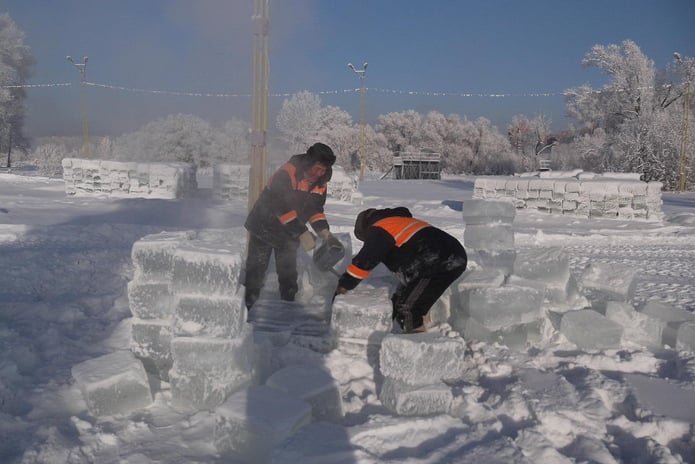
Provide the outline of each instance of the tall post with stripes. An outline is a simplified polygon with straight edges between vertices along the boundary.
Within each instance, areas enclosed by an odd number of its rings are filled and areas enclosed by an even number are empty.
[[[268,54],[269,8],[269,0],[254,0],[253,25],[253,78],[251,123],[251,148],[249,158],[250,163],[248,201],[248,210],[252,208],[265,185],[267,148],[266,144],[267,122],[268,82],[269,73]]]

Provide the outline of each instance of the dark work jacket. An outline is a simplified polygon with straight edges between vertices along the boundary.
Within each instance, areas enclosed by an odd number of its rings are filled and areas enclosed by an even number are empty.
[[[352,291],[379,263],[383,263],[388,269],[396,274],[402,283],[407,283],[415,279],[427,277],[434,277],[439,273],[445,272],[461,266],[466,267],[467,257],[464,248],[456,238],[426,222],[413,218],[409,210],[404,207],[377,210],[369,216],[365,229],[363,246],[339,280],[339,286]]]
[[[330,166],[325,175],[312,183],[304,175],[305,171],[313,165],[307,154],[301,154],[293,156],[274,173],[254,205],[245,222],[245,226],[248,231],[267,243],[275,247],[279,247],[291,240],[296,240],[298,236],[307,230],[306,222],[310,223],[315,232],[330,228],[324,213],[324,205],[326,200],[327,184],[333,174]]]

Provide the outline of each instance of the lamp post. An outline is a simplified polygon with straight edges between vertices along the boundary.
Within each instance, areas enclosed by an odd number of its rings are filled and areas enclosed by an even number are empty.
[[[360,131],[359,154],[358,156],[360,161],[360,173],[359,178],[361,182],[364,178],[364,172],[366,163],[364,150],[365,146],[365,84],[366,70],[369,63],[365,62],[361,70],[355,68],[352,63],[348,63],[348,67],[354,72],[356,73],[360,80]]]
[[[690,83],[689,76],[685,76],[689,79],[685,81],[683,93],[683,108],[682,125],[681,142],[679,164],[679,172],[678,191],[683,193],[686,189],[686,184],[687,156],[688,134],[688,119],[690,107],[689,101],[690,93]],[[674,56],[677,62],[683,65],[683,62],[681,56],[678,52],[674,52]]]
[[[86,104],[86,69],[88,57],[84,55],[82,63],[75,63],[70,55],[65,58],[77,68],[80,74],[80,95],[82,119],[82,128],[83,140],[82,145],[84,158],[90,158],[88,123]]]

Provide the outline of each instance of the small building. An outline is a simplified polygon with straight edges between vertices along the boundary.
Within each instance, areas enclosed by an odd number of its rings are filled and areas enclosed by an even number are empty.
[[[428,152],[399,152],[394,155],[392,168],[387,174],[391,173],[393,178],[398,179],[441,179],[441,154]]]

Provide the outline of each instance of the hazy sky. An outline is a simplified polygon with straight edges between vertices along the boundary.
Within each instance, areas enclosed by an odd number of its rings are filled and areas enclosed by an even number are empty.
[[[369,63],[366,75],[366,115],[371,124],[379,114],[413,109],[423,113],[432,110],[474,118],[487,117],[503,132],[514,114],[547,115],[556,129],[565,126],[563,90],[586,83],[599,88],[607,79],[596,70],[581,67],[581,60],[593,45],[633,40],[661,68],[671,61],[674,50],[689,57],[695,55],[695,0],[685,0],[270,0],[270,75],[269,126],[274,126],[275,116],[285,96],[272,96],[306,90],[320,94],[323,105],[340,106],[359,121],[359,92],[343,92],[359,88],[359,78],[346,65]],[[0,12],[7,12],[21,28],[37,62],[31,84],[73,83],[69,86],[29,88],[27,127],[29,135],[55,134],[80,135],[81,129],[79,71],[64,58],[71,54],[78,63],[87,54],[87,80],[93,83],[156,91],[198,92],[241,96],[211,97],[182,96],[87,86],[88,114],[91,134],[119,134],[137,129],[150,120],[172,113],[191,113],[217,123],[235,116],[247,120],[250,112],[253,0],[0,0]],[[486,96],[433,96],[426,92],[469,93]],[[533,93],[551,93],[551,96],[522,96]],[[514,94],[502,98],[491,94]]]

